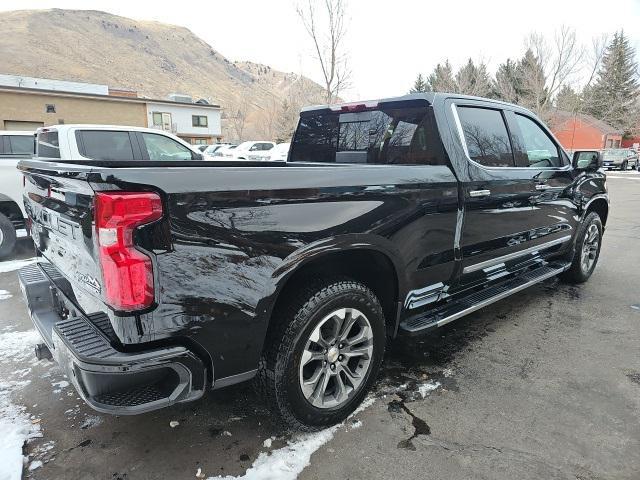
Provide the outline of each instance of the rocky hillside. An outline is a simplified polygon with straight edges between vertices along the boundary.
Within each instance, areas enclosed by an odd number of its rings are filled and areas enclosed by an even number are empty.
[[[0,13],[0,73],[4,73],[106,84],[112,87],[135,90],[142,96],[162,98],[173,92],[185,93],[223,106],[226,117],[235,117],[234,121],[225,122],[226,135],[233,138],[239,129],[244,137],[266,134],[265,123],[271,122],[274,109],[278,110],[285,99],[304,97],[301,103],[320,103],[322,98],[322,88],[308,79],[295,74],[276,71],[269,66],[248,62],[232,62],[186,28],[155,22],[133,20],[102,12],[52,9],[8,12]]]

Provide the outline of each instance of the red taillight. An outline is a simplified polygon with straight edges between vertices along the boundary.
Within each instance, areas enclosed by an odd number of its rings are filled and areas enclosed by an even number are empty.
[[[116,309],[126,311],[143,309],[152,305],[154,300],[154,287],[152,263],[149,257],[135,248],[133,241],[133,232],[138,227],[162,218],[162,205],[160,197],[156,193],[120,192],[102,192],[95,195],[95,224],[103,282],[104,297],[107,304]]]

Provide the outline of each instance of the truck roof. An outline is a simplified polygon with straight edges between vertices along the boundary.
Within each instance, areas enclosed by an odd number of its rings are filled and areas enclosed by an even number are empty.
[[[425,92],[423,93],[413,93],[401,96],[378,99],[357,101],[334,104],[319,105],[303,107],[300,112],[308,112],[326,110],[338,111],[343,110],[348,110],[351,108],[364,107],[365,109],[374,108],[379,105],[400,102],[409,102],[413,101],[420,102],[426,102],[432,105],[436,99],[447,97],[452,97],[461,99],[490,102],[506,106],[510,106],[522,108],[514,104],[494,99],[453,93],[437,92]]]

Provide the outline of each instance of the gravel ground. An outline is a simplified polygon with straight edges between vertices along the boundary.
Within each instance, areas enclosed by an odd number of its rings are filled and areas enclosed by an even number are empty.
[[[600,262],[590,282],[581,286],[568,286],[552,280],[500,302],[423,337],[396,342],[390,350],[370,405],[338,427],[313,435],[300,436],[280,428],[247,386],[238,386],[206,396],[201,401],[135,417],[112,417],[96,413],[81,402],[56,365],[50,362],[35,362],[27,346],[0,349],[0,384],[11,385],[9,399],[32,427],[24,453],[29,456],[22,476],[37,479],[186,479],[246,475],[251,478],[352,479],[465,479],[469,478],[514,479],[640,479],[640,274],[640,174],[612,172],[609,183],[612,205]],[[10,339],[32,330],[14,271],[4,272],[0,262],[0,341],[9,346]],[[29,259],[29,247],[24,241],[15,259]]]

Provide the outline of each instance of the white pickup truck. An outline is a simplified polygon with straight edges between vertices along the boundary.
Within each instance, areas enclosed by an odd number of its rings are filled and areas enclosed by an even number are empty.
[[[16,241],[16,237],[26,235],[24,228],[26,216],[22,199],[22,190],[23,186],[22,177],[16,166],[20,159],[31,158],[34,154],[34,133],[25,131],[0,131],[0,258],[5,257],[12,252]]]
[[[36,132],[22,132],[0,131],[0,258],[10,255],[14,248],[16,239],[25,227],[25,214],[22,197],[23,182],[21,173],[15,168],[21,158],[35,157],[42,160],[61,161],[69,160],[80,161],[85,160],[118,161],[203,160],[203,155],[188,143],[169,133],[160,130],[139,127],[98,125],[57,125],[39,128]]]
[[[65,160],[138,161],[153,160],[151,161],[203,160],[203,155],[190,144],[171,134],[160,130],[140,127],[97,125],[57,125],[38,129],[36,133],[36,157],[40,159]]]

